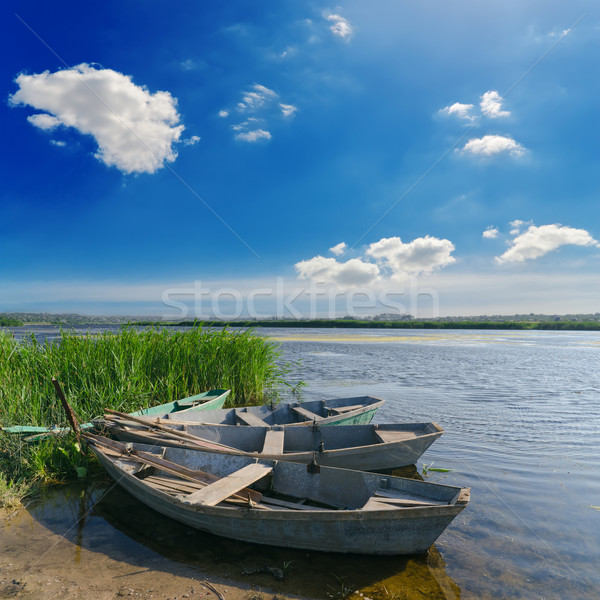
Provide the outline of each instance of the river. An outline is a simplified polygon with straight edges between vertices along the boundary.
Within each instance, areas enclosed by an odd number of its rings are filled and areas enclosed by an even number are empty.
[[[356,590],[371,598],[553,599],[586,600],[600,597],[600,450],[600,332],[477,331],[262,329],[258,331],[280,342],[284,359],[297,363],[292,376],[305,382],[304,399],[373,395],[387,400],[373,422],[437,421],[445,432],[423,456],[416,469],[423,475],[424,465],[443,468],[449,472],[426,471],[430,481],[473,488],[469,506],[442,535],[428,556],[408,559],[351,557],[269,549],[227,541],[175,527],[174,533],[203,546],[185,554],[176,542],[160,544],[143,527],[135,527],[119,508],[126,494],[114,489],[94,507],[87,526],[72,529],[73,514],[93,506],[105,489],[89,489],[82,510],[80,494],[74,509],[68,493],[30,508],[31,515],[56,531],[65,529],[73,544],[96,545],[95,551],[118,553],[117,548],[138,548],[140,566],[148,552],[185,565],[195,564],[231,574],[243,562],[289,565],[285,580],[274,585],[283,592],[318,597],[342,597],[343,591]],[[154,522],[164,521],[129,498],[125,502],[132,512]],[[53,337],[51,329],[38,333]]]

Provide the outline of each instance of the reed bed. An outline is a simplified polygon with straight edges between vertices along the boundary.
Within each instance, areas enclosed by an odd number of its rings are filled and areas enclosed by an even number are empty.
[[[156,328],[141,331],[128,326],[117,332],[106,332],[96,335],[82,335],[64,330],[58,341],[43,345],[32,335],[20,342],[8,333],[0,332],[0,425],[20,425],[67,426],[66,418],[56,397],[51,378],[58,377],[69,403],[83,423],[101,415],[105,407],[127,412],[178,399],[216,388],[232,389],[227,405],[259,404],[275,400],[282,387],[290,385],[285,381],[291,366],[281,362],[278,347],[272,342],[249,331],[214,330],[195,327],[180,333]],[[79,452],[73,439],[52,440],[35,445],[28,445],[6,434],[0,434],[0,469],[10,481],[19,481],[37,477],[44,479],[63,478],[77,466]]]

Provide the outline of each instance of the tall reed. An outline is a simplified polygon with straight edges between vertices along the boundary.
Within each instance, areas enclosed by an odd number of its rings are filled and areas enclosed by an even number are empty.
[[[175,400],[214,388],[232,389],[227,405],[260,404],[273,399],[286,381],[290,366],[281,362],[279,349],[274,343],[249,331],[237,331],[194,328],[181,332],[155,328],[140,331],[128,326],[115,333],[107,332],[96,335],[83,335],[63,330],[58,340],[47,344],[40,343],[33,335],[19,342],[10,334],[0,332],[0,425],[66,425],[66,418],[56,397],[50,378],[58,377],[72,407],[82,422],[102,415],[105,407],[127,412]],[[35,469],[35,460],[27,449],[2,435],[0,439],[0,470],[9,471],[11,479]]]

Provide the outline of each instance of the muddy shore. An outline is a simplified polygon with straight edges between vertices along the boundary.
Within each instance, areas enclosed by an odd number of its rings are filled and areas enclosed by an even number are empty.
[[[291,600],[301,598],[273,589],[272,581],[278,584],[269,573],[253,575],[246,584],[229,581],[223,576],[211,576],[194,567],[175,563],[158,555],[141,567],[136,562],[132,564],[80,546],[45,527],[24,508],[13,512],[0,511],[0,538],[3,548],[0,558],[0,598],[38,599],[59,597],[63,600],[90,598],[97,600],[111,600],[123,598],[135,598],[140,600],[185,599],[218,599],[220,595],[227,600]]]

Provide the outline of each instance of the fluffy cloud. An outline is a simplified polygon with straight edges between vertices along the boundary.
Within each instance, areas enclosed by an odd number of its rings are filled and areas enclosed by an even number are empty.
[[[251,89],[243,94],[242,101],[239,102],[237,106],[238,110],[242,112],[251,112],[255,111],[266,104],[270,100],[277,98],[277,94],[272,90],[260,84],[254,84]]]
[[[268,122],[275,118],[291,118],[298,109],[293,105],[279,102],[279,95],[273,90],[261,84],[255,84],[242,94],[242,99],[236,106],[237,113],[244,115],[246,119],[231,126],[232,130],[236,132],[233,137],[237,140],[247,142],[256,142],[260,140],[268,140],[272,137],[268,128]],[[229,111],[224,109],[219,112],[219,116],[224,117],[229,116]]]
[[[349,21],[340,15],[338,14],[327,14],[323,17],[331,23],[330,28],[331,32],[336,36],[341,38],[345,40],[349,40],[353,34],[353,29]]]
[[[488,91],[481,96],[480,106],[483,114],[491,118],[496,118],[509,116],[511,112],[502,109],[502,103],[503,99],[497,91]]]
[[[465,104],[458,102],[443,108],[438,112],[450,116],[454,116],[463,120],[470,124],[474,124],[478,116],[486,116],[492,118],[496,118],[509,116],[510,112],[502,109],[503,98],[496,90],[491,90],[484,93],[480,98],[480,107],[481,111],[480,115],[473,114],[474,104]]]
[[[49,114],[45,113],[39,113],[27,117],[27,121],[33,125],[43,130],[50,131],[56,128],[61,125],[61,121],[57,118]]]
[[[473,123],[476,119],[476,118],[471,112],[475,106],[472,104],[464,104],[457,102],[440,110],[440,112],[449,116],[455,116],[469,123]]]
[[[524,154],[526,149],[512,138],[507,136],[493,135],[486,135],[481,138],[476,138],[470,139],[460,151],[465,154],[471,154],[475,156],[491,157],[503,154],[507,154],[512,157],[517,158]]]
[[[297,263],[295,267],[300,279],[306,279],[335,285],[342,287],[370,285],[378,281],[399,280],[428,273],[454,263],[456,259],[451,255],[455,248],[449,240],[426,236],[404,244],[400,237],[383,238],[377,242],[370,244],[365,253],[365,257],[352,259],[342,263],[336,259],[319,256]],[[346,249],[346,244],[342,242],[329,249],[339,257]],[[373,258],[375,262],[368,260]]]
[[[331,252],[337,256],[342,255],[346,249],[347,248],[347,244],[345,242],[341,242],[336,245],[330,248],[330,252]]]
[[[519,219],[517,219],[510,222],[509,223],[510,227],[511,225],[510,235],[518,235],[520,232],[521,227],[525,224],[525,222]]]
[[[256,142],[262,139],[270,140],[272,136],[270,132],[262,129],[255,129],[257,130],[242,131],[235,134],[235,139],[237,140],[249,142]]]
[[[201,139],[198,135],[194,135],[189,138],[183,139],[182,142],[185,146],[192,146],[197,144]]]
[[[45,112],[33,115],[28,119],[33,125],[45,130],[50,130],[60,125],[73,128],[84,134],[92,135],[99,145],[95,157],[109,166],[114,166],[126,173],[152,173],[163,167],[166,162],[173,162],[178,155],[173,146],[178,141],[185,126],[179,124],[180,117],[177,111],[177,101],[169,92],[161,91],[151,93],[143,86],[134,85],[132,78],[110,69],[99,69],[84,63],[74,67],[52,73],[48,71],[32,75],[21,74],[15,80],[20,89],[9,98],[12,105],[28,105]]]
[[[291,116],[297,111],[297,107],[291,105],[280,103],[279,106],[281,110],[283,115],[286,117]]]
[[[363,260],[355,258],[342,263],[333,258],[327,258],[319,255],[307,260],[299,262],[295,266],[299,279],[309,279],[316,282],[331,284],[341,287],[352,287],[365,286],[373,283],[378,279],[379,273],[379,269],[376,264],[365,262]]]
[[[499,234],[499,230],[497,228],[490,226],[483,232],[482,237],[488,239],[493,239],[497,238]]]
[[[527,260],[538,258],[564,245],[593,246],[600,247],[600,245],[586,230],[573,228],[557,224],[538,226],[532,225],[523,233],[513,239],[509,248],[500,256],[495,259],[499,263],[523,262]]]
[[[388,268],[393,279],[400,279],[407,276],[414,276],[431,272],[436,269],[444,267],[455,262],[455,258],[451,255],[455,248],[450,240],[437,238],[430,236],[425,236],[404,244],[399,237],[384,238],[368,247],[366,254],[376,259],[382,266]]]

